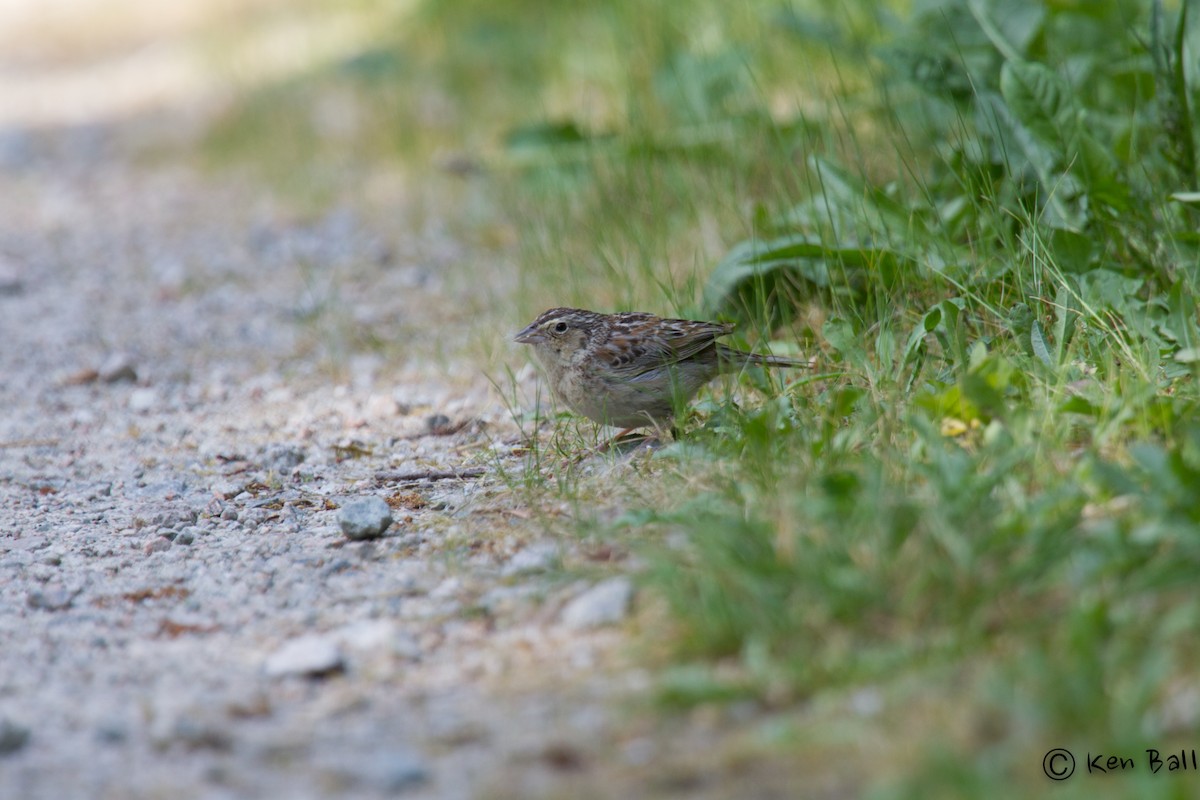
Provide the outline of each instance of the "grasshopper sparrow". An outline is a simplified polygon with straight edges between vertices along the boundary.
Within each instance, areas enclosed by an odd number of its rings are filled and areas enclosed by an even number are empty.
[[[660,428],[709,381],[721,373],[738,371],[750,365],[769,367],[808,367],[807,361],[743,352],[715,341],[734,330],[731,324],[663,318],[642,311],[605,314],[580,309],[559,307],[547,310],[514,337],[517,342],[531,345],[546,372],[555,398],[574,412],[600,423],[629,430],[650,426]]]

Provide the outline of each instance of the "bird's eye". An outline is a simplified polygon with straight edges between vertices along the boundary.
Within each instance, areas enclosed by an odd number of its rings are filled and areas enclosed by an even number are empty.
[[[553,327],[553,332],[557,334],[563,334],[567,332],[568,328],[567,322],[562,321],[558,321]]]

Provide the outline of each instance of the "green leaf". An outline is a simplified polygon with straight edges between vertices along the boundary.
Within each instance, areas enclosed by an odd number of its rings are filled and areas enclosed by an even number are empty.
[[[564,145],[576,145],[586,142],[589,138],[573,120],[555,122],[546,122],[523,126],[510,130],[505,137],[505,146],[511,150],[518,151],[532,150]]]
[[[1054,368],[1056,365],[1044,332],[1040,323],[1041,322],[1034,318],[1031,328],[1031,342],[1034,355],[1044,363],[1047,367]]]
[[[1074,395],[1059,405],[1058,410],[1062,413],[1074,413],[1094,417],[1098,417],[1100,413],[1100,408],[1082,396]]]
[[[828,343],[853,365],[861,367],[866,364],[865,350],[860,335],[847,320],[836,317],[832,317],[825,322],[822,328],[822,334]]]
[[[1011,334],[1016,338],[1027,355],[1034,355],[1031,343],[1031,331],[1034,318],[1031,309],[1024,303],[1018,303],[1011,309],[1008,323]]]
[[[1196,363],[1200,363],[1200,348],[1188,348],[1177,351],[1174,355],[1174,360],[1180,363],[1192,364]]]
[[[858,269],[862,274],[886,277],[895,273],[899,260],[895,253],[882,248],[827,246],[815,238],[798,234],[767,240],[747,240],[736,245],[716,267],[703,290],[703,307],[709,315],[756,316],[764,310],[775,320],[786,318],[788,309],[782,307],[789,290],[805,285],[826,289],[832,284],[831,267]]]
[[[1037,169],[1045,192],[1049,195],[1065,192],[1067,201],[1076,200],[1063,178],[1074,175],[1080,180],[1083,192],[1093,197],[1093,202],[1102,201],[1105,205],[1123,207],[1128,189],[1116,176],[1116,164],[1111,152],[1094,139],[1086,128],[1083,114],[1075,102],[1073,89],[1055,72],[1040,63],[1009,60],[1001,68],[1000,89],[1005,102],[1019,124],[1041,148],[1032,148],[1025,144],[1028,156]],[[1086,216],[1087,204],[1078,207]]]
[[[1042,64],[1019,61],[1006,61],[1001,70],[1000,87],[1002,96],[1019,123],[1032,134],[1039,143],[1048,147],[1054,158],[1060,162],[1065,161],[1077,122],[1077,111],[1071,101],[1069,88],[1056,74]]]

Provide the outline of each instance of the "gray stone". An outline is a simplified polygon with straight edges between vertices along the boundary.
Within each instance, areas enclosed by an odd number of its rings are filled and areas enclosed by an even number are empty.
[[[274,444],[266,446],[261,457],[262,465],[277,472],[287,472],[304,462],[307,454],[303,448],[295,445]]]
[[[14,722],[6,717],[0,717],[0,756],[12,754],[22,749],[29,741],[31,734],[30,730],[26,727]]]
[[[633,594],[633,584],[627,577],[615,577],[601,582],[586,590],[574,598],[562,609],[561,620],[566,627],[573,629],[585,629],[619,622],[627,615]]]
[[[181,528],[177,534],[175,541],[184,544],[188,544],[192,543],[199,537],[207,533],[203,528],[192,525]]]
[[[136,382],[137,376],[134,358],[129,354],[122,352],[114,352],[108,356],[101,366],[98,371],[100,379],[107,383],[130,382]]]
[[[31,608],[52,611],[64,610],[70,607],[74,599],[78,594],[79,590],[70,590],[60,587],[35,590],[28,593],[27,598],[27,605]]]
[[[374,765],[368,770],[370,782],[385,793],[401,793],[421,786],[429,780],[429,770],[425,763],[415,754],[401,751],[383,754],[377,758]]]
[[[158,536],[145,545],[144,551],[147,556],[157,552],[164,552],[170,549],[172,545],[172,541],[162,536]]]
[[[340,509],[338,515],[338,523],[344,535],[351,540],[361,540],[379,537],[393,522],[392,512],[386,501],[376,496],[367,496],[348,501]]]
[[[189,750],[229,751],[233,744],[233,736],[224,720],[216,709],[207,705],[197,705],[173,710],[157,709],[158,715],[149,731],[151,742],[161,750],[177,745]]]
[[[244,484],[228,480],[224,480],[214,483],[210,488],[211,492],[218,498],[225,500],[230,499],[242,493],[244,488]]]
[[[558,557],[558,545],[551,541],[543,541],[530,544],[510,558],[503,568],[503,574],[509,576],[544,571],[550,567]]]
[[[128,402],[129,409],[136,413],[143,413],[149,411],[157,405],[159,400],[157,391],[151,387],[140,387],[131,392]]]
[[[335,638],[322,635],[305,635],[289,641],[269,656],[264,663],[264,671],[267,676],[275,678],[289,676],[321,676],[340,671],[344,666],[343,656]]]

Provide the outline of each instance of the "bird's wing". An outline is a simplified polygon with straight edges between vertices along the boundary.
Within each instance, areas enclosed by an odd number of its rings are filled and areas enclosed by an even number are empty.
[[[733,331],[734,325],[676,319],[662,319],[650,314],[630,313],[623,315],[613,339],[624,338],[624,342],[610,341],[603,349],[603,355],[614,371],[630,377],[689,359],[713,345],[716,338]]]

